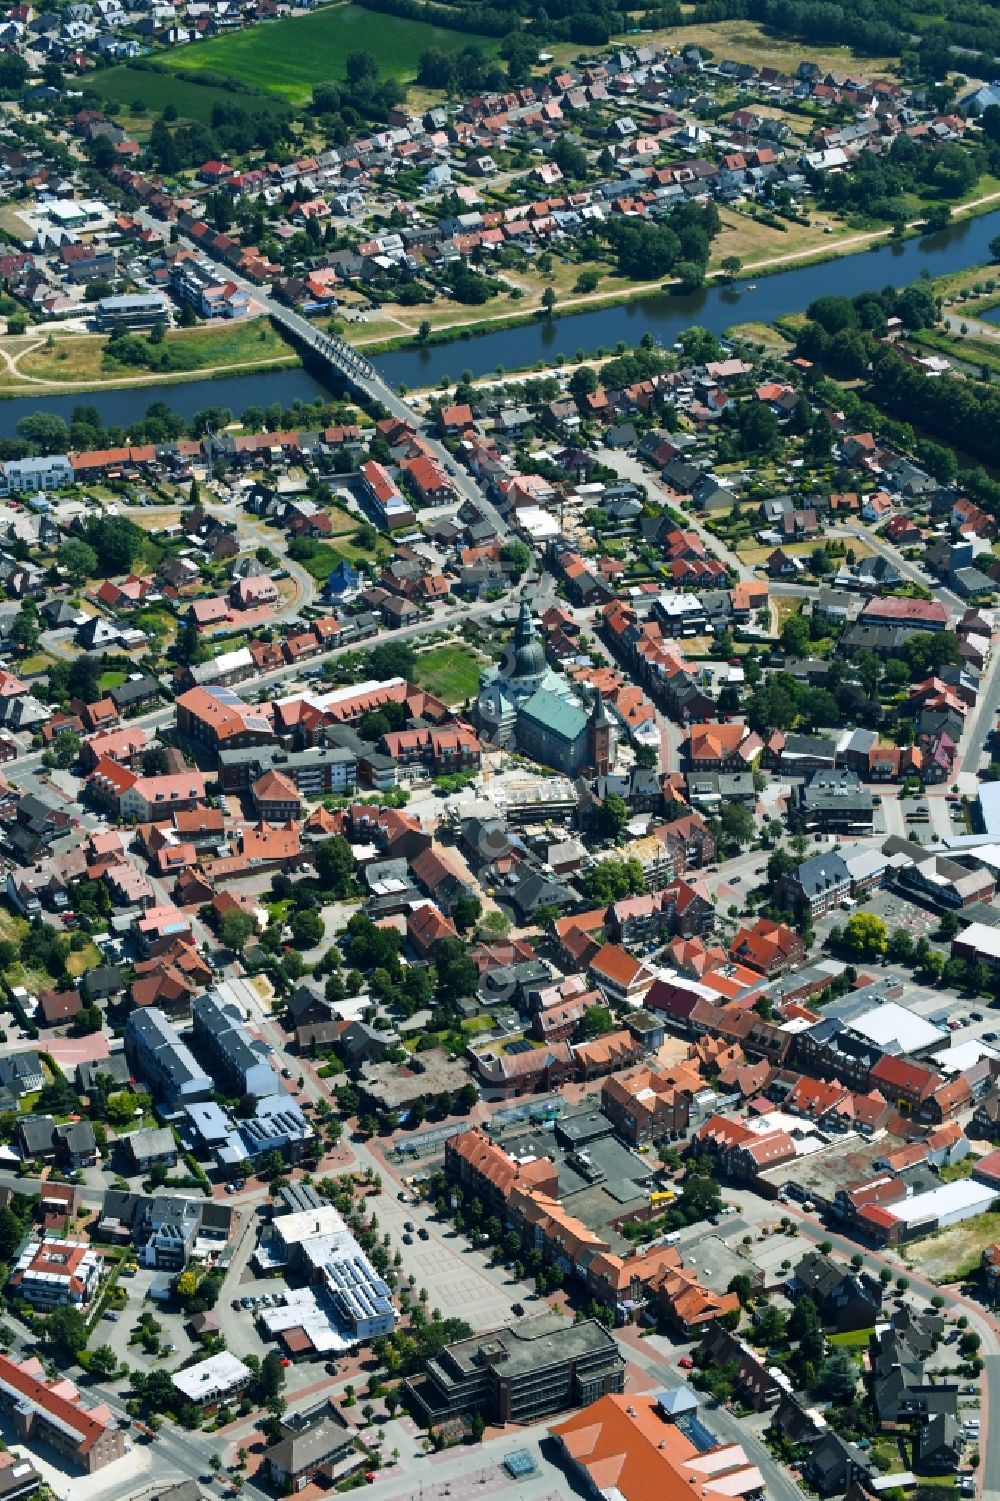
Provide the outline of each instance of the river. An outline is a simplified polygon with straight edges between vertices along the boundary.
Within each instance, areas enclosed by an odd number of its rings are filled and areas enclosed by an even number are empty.
[[[665,293],[551,320],[545,319],[428,348],[395,351],[374,361],[388,381],[412,388],[436,384],[446,375],[454,381],[467,369],[474,376],[487,375],[501,367],[515,369],[601,347],[613,348],[620,340],[634,347],[647,331],[665,345],[672,344],[682,330],[697,323],[718,334],[737,322],[766,322],[804,309],[815,297],[825,294],[851,295],[890,284],[901,287],[918,279],[923,269],[936,276],[990,261],[989,243],[1000,230],[1000,211],[964,220],[939,233],[886,244],[820,264],[804,265],[751,282],[712,287],[686,296]],[[248,406],[311,401],[329,394],[329,389],[304,368],[115,390],[103,388],[73,394],[0,399],[0,438],[13,435],[20,417],[43,409],[69,418],[74,405],[85,402],[96,407],[106,425],[128,425],[144,416],[150,402],[164,401],[186,418],[209,406],[227,407],[238,415]]]

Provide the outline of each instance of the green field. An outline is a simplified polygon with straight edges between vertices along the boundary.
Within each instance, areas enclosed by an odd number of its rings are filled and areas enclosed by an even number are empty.
[[[230,77],[276,94],[297,105],[308,101],[316,84],[345,77],[345,59],[351,51],[367,51],[378,61],[381,76],[413,81],[421,52],[432,48],[455,53],[473,45],[488,53],[498,50],[498,39],[433,26],[426,23],[374,12],[349,3],[327,6],[304,17],[264,23],[247,30],[177,49],[164,59],[169,67],[186,72],[203,70],[219,77]]]
[[[87,80],[87,88],[106,100],[120,103],[125,114],[124,122],[139,136],[146,136],[154,120],[169,103],[176,106],[180,118],[206,125],[211,125],[213,107],[220,101],[238,106],[248,113],[280,113],[286,110],[285,101],[271,94],[228,89],[206,80],[204,84],[178,78],[173,69],[189,63],[194,54],[190,48],[184,48],[172,60],[170,71],[150,71],[125,64],[95,72]],[[146,114],[135,115],[133,104],[141,101],[146,107]]]
[[[434,648],[417,656],[416,676],[419,686],[451,705],[462,703],[475,696],[478,690],[480,673],[485,664],[475,652],[455,643]]]

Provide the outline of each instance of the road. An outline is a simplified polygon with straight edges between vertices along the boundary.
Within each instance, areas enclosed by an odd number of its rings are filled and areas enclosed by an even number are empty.
[[[980,1353],[986,1363],[981,1380],[981,1432],[978,1446],[982,1461],[977,1477],[981,1496],[987,1501],[1000,1496],[1000,1442],[990,1445],[990,1431],[1000,1436],[1000,1334],[996,1320],[976,1301],[952,1287],[942,1287],[930,1282],[908,1266],[895,1259],[864,1248],[865,1261],[889,1268],[895,1276],[904,1274],[914,1290],[928,1300],[937,1295],[943,1296],[951,1309],[968,1318],[970,1328],[979,1334],[981,1341]],[[835,1252],[847,1258],[857,1253],[859,1246],[856,1242],[831,1230],[796,1204],[782,1205],[783,1212],[795,1218],[802,1236],[816,1243],[830,1241]]]
[[[961,791],[975,793],[978,786],[976,776],[986,739],[996,720],[997,712],[995,693],[1000,665],[1000,651],[995,637],[992,656],[980,681],[975,706],[967,716],[965,726],[958,746],[958,784]]]
[[[391,641],[412,641],[423,635],[473,620],[483,619],[496,613],[513,597],[517,597],[520,591],[515,589],[498,599],[485,604],[464,605],[437,612],[429,618],[384,634]],[[175,711],[172,704],[135,717],[129,722],[142,728],[149,734],[174,723]],[[38,781],[37,772],[41,766],[43,753],[38,751],[17,758],[18,785],[31,779],[37,785],[32,789],[38,792],[45,783]],[[256,690],[286,683],[295,676],[295,671],[287,666],[255,676],[251,683]],[[367,648],[371,642],[360,642],[332,648],[311,658],[308,665],[315,666]],[[309,690],[318,694],[324,692],[324,685],[319,681]]]
[[[828,535],[856,540],[893,565],[906,580],[932,592],[935,598],[941,600],[950,609],[963,614],[968,604],[937,580],[931,578],[881,537],[870,529],[854,523],[842,523],[829,529]]]
[[[723,1408],[703,1399],[702,1418],[707,1428],[722,1441],[740,1445],[750,1462],[757,1465],[766,1479],[766,1489],[771,1501],[805,1501],[805,1496],[784,1466],[774,1459],[763,1442],[742,1421]],[[656,1386],[674,1389],[687,1385],[683,1376],[666,1362],[676,1356],[670,1340],[654,1334],[627,1341],[628,1357],[655,1378]]]
[[[259,287],[243,279],[227,267],[227,276],[264,309],[278,327],[285,331],[298,343],[328,359],[336,374],[373,402],[379,402],[392,415],[419,429],[423,425],[414,408],[395,392],[360,353],[344,341],[331,338],[307,320],[277,301]],[[460,498],[471,502],[494,527],[501,538],[510,537],[510,526],[430,428],[425,428],[422,437],[433,454],[449,475]],[[181,235],[178,243],[198,254],[205,252]],[[327,351],[335,348],[341,351],[343,362]],[[156,229],[155,221],[145,216],[150,227]]]

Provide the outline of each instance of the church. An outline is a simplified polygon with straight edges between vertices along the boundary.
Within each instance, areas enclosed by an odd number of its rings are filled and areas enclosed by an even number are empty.
[[[484,742],[517,750],[532,759],[571,777],[584,772],[605,776],[611,768],[613,756],[612,723],[599,693],[590,706],[582,703],[565,677],[549,669],[527,602],[523,602],[513,640],[500,667],[491,667],[482,673],[475,715],[477,729]]]

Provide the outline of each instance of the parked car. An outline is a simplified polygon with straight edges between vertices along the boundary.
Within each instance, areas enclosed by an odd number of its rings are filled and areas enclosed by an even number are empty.
[[[694,1363],[692,1358],[688,1356],[682,1356],[678,1361],[678,1366],[682,1369],[688,1370],[693,1368]]]

